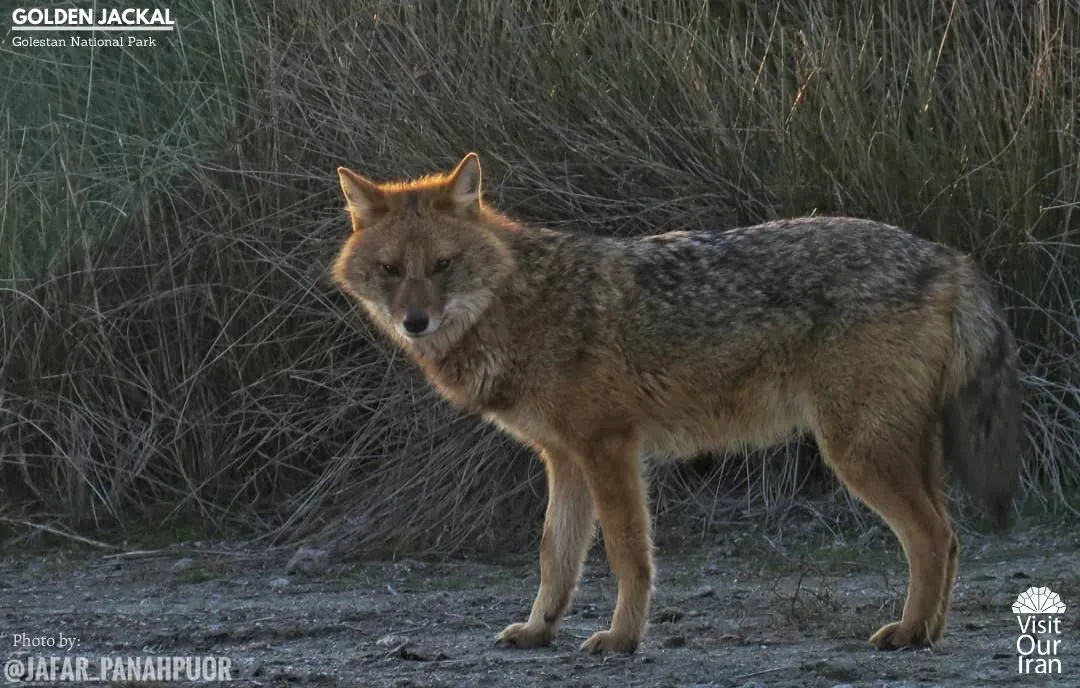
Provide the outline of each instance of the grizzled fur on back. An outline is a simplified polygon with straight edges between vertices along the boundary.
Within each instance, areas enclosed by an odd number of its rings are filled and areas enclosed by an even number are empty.
[[[627,241],[636,284],[651,298],[644,304],[651,312],[641,314],[644,320],[664,310],[675,316],[669,324],[688,337],[700,337],[710,329],[742,327],[751,335],[759,331],[776,329],[804,334],[838,332],[862,320],[930,297],[935,280],[954,266],[954,254],[942,245],[923,241],[896,228],[864,220],[828,217],[775,221],[758,226],[721,231],[676,232]],[[682,307],[695,300],[708,299],[711,308],[686,310]]]
[[[407,352],[446,399],[491,421],[540,452],[548,472],[549,502],[541,553],[541,587],[528,622],[508,627],[499,638],[505,645],[528,646],[549,642],[577,581],[593,518],[599,519],[620,591],[611,628],[585,641],[584,649],[633,651],[643,634],[651,588],[651,532],[638,456],[642,452],[676,458],[725,447],[765,445],[803,432],[812,434],[838,478],[894,528],[909,558],[911,582],[903,619],[878,631],[870,641],[879,648],[930,644],[943,634],[958,551],[942,497],[942,472],[947,462],[1001,525],[1008,521],[1017,480],[1021,411],[1015,345],[985,279],[966,256],[883,223],[849,218],[811,217],[727,230],[676,232],[635,239],[606,238],[521,225],[482,203],[479,160],[471,153],[451,173],[380,185],[342,167],[338,172],[354,228],[333,266],[334,279],[362,305],[374,323]]]

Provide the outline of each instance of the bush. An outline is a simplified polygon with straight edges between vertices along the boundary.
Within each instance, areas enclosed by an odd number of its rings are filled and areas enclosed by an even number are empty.
[[[1073,221],[1079,194],[1077,117],[1080,53],[1070,33],[1079,18],[1069,3],[1038,3],[1026,11],[1014,3],[792,3],[526,2],[299,2],[271,11],[258,2],[176,3],[179,31],[154,49],[78,51],[5,47],[0,202],[2,309],[0,518],[132,534],[144,529],[254,535],[280,541],[317,538],[364,551],[503,547],[534,538],[544,493],[537,462],[493,430],[447,408],[330,284],[325,270],[347,230],[333,169],[343,162],[375,178],[397,178],[449,167],[471,148],[482,153],[489,201],[522,219],[606,234],[640,234],[674,228],[722,227],[818,211],[882,219],[974,254],[999,284],[1021,342],[1031,439],[1023,477],[1031,505],[1070,512],[1080,475],[1080,244]],[[659,471],[658,506],[709,520],[739,502],[717,498],[718,484],[759,513],[782,514],[807,472],[781,458],[734,468],[726,460]]]

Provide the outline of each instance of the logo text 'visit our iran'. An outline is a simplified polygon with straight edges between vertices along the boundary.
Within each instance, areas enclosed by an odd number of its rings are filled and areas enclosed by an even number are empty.
[[[1032,586],[1018,596],[1016,601],[1012,606],[1012,611],[1016,616],[1021,631],[1016,643],[1018,655],[1018,674],[1062,674],[1061,660],[1058,656],[1061,640],[1061,616],[1067,610],[1059,595],[1048,588]]]
[[[11,13],[13,31],[70,31],[93,30],[117,30],[172,31],[176,25],[169,9],[98,9],[20,8]]]

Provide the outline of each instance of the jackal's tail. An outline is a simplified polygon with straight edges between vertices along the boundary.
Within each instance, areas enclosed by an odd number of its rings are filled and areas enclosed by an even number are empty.
[[[953,329],[953,351],[946,373],[943,402],[943,446],[944,458],[972,494],[985,506],[996,529],[1002,532],[1010,527],[1014,514],[1013,499],[1019,484],[1021,439],[1023,431],[1022,394],[1017,367],[1017,354],[1014,339],[1001,311],[995,304],[990,286],[972,267],[969,273],[970,280],[960,286],[955,305]]]

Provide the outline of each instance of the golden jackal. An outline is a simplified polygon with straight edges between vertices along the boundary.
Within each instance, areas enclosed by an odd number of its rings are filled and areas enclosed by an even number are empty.
[[[480,159],[469,153],[452,172],[408,182],[377,184],[344,167],[338,170],[353,229],[332,270],[337,283],[360,302],[376,325],[406,351],[449,402],[482,415],[537,450],[547,469],[548,501],[540,551],[540,587],[528,620],[504,629],[497,639],[506,646],[531,647],[550,642],[572,595],[598,519],[619,592],[610,628],[585,640],[582,650],[634,652],[644,635],[652,588],[651,526],[640,454],[678,458],[733,445],[765,445],[802,432],[812,433],[826,462],[849,489],[887,522],[902,543],[911,574],[902,618],[881,628],[869,640],[877,648],[928,645],[942,637],[959,553],[944,499],[945,458],[1002,527],[1009,523],[1017,477],[1021,411],[1014,341],[986,281],[966,256],[893,227],[865,220],[823,217],[779,221],[726,231],[675,232],[638,239],[603,238],[520,225],[482,203]]]

